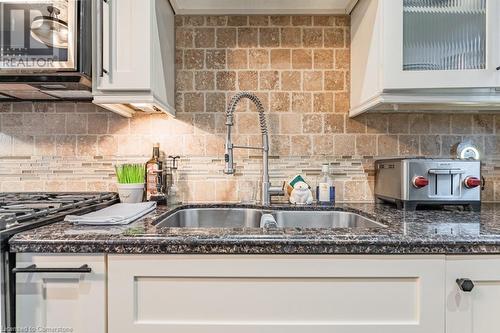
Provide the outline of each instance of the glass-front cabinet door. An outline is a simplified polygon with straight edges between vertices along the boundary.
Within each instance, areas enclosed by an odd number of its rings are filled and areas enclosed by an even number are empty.
[[[496,0],[401,0],[397,1],[384,1],[384,66],[383,71],[384,88],[389,89],[437,88],[467,88],[498,87],[500,82],[500,71],[496,69],[500,64],[500,23],[500,1]]]

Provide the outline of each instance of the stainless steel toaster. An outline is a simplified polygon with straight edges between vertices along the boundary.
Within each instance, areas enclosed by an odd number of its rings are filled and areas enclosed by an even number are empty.
[[[480,170],[480,161],[476,160],[441,159],[417,158],[401,158],[395,159],[376,160],[375,165],[376,172],[375,195],[377,202],[391,202],[396,204],[398,208],[413,210],[420,205],[463,205],[472,210],[480,210],[482,180]]]

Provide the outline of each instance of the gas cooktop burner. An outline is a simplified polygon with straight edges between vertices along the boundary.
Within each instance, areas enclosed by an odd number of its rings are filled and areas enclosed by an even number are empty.
[[[83,209],[103,203],[108,203],[111,201],[117,201],[117,195],[113,193],[0,193],[0,230],[10,229],[20,225],[40,221],[42,222],[61,215],[65,215],[69,211],[73,212],[79,209]]]

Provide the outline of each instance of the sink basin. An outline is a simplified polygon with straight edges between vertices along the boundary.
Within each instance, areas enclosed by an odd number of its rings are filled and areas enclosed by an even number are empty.
[[[361,228],[384,227],[385,225],[351,212],[335,211],[276,211],[274,214],[278,227],[285,228]]]
[[[187,209],[182,209],[164,219],[157,222],[156,226],[160,227],[183,228],[241,228],[245,227],[252,228],[259,228],[262,214],[262,210],[239,208],[191,208]]]
[[[155,222],[156,227],[179,228],[260,228],[263,214],[271,214],[277,223],[270,226],[276,228],[321,228],[325,229],[338,228],[378,228],[385,227],[385,225],[354,213],[339,211],[304,211],[282,210],[267,210],[240,208],[189,208],[182,209],[162,219]],[[267,223],[265,227],[270,227]]]

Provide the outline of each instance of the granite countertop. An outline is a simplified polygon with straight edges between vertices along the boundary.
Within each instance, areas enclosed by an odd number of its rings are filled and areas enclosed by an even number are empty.
[[[81,253],[158,254],[353,254],[500,254],[500,204],[484,204],[480,212],[462,211],[458,209],[440,210],[423,210],[412,212],[398,210],[388,205],[362,204],[337,205],[330,209],[354,212],[384,224],[386,228],[332,229],[307,229],[295,228],[272,230],[266,230],[258,228],[222,229],[206,229],[160,228],[155,226],[153,222],[178,210],[191,207],[221,207],[229,205],[189,205],[169,208],[160,207],[154,212],[140,220],[125,226],[80,226],[61,222],[20,233],[9,240],[11,252]],[[310,207],[306,209],[322,210],[326,208],[320,207]],[[258,206],[236,205],[240,207],[263,208]],[[288,209],[291,207],[279,206],[276,209]]]

